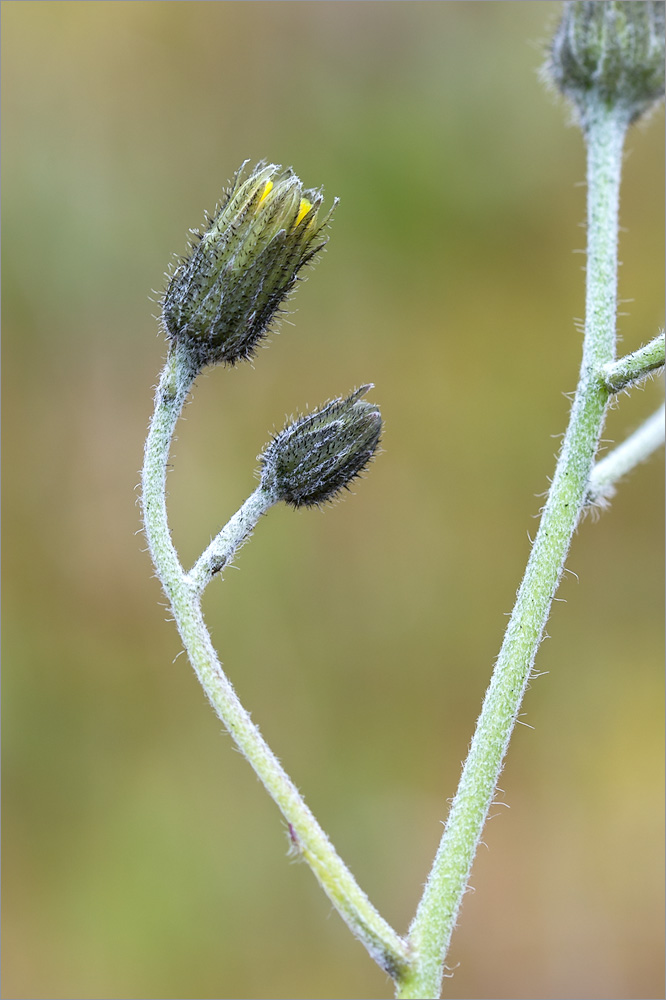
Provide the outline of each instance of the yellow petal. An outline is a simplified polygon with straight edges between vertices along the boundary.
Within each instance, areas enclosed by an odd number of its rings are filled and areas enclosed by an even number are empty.
[[[259,205],[266,199],[273,187],[273,181],[269,180],[265,183],[264,189],[260,198],[258,204]]]
[[[309,212],[312,207],[312,203],[305,199],[301,199],[298,214],[295,221],[294,226],[295,228],[301,222],[305,215]]]

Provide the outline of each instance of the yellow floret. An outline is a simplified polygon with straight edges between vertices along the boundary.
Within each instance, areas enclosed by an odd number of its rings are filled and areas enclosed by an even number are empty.
[[[305,199],[301,199],[298,214],[295,221],[294,226],[298,226],[298,225],[309,211],[312,207],[312,203]]]
[[[269,180],[265,183],[264,189],[260,198],[258,204],[259,205],[266,199],[273,187],[273,181]]]

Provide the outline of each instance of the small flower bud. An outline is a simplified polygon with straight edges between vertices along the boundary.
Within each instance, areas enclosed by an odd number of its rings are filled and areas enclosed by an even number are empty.
[[[664,3],[650,0],[591,0],[587,2],[570,0],[564,4],[563,16],[552,41],[546,72],[561,92],[573,102],[582,127],[586,128],[590,116],[599,104],[624,114],[628,125],[632,123],[664,96]]]
[[[300,417],[277,435],[261,455],[261,484],[263,488],[274,492],[277,498],[295,507],[320,505],[330,500],[360,474],[372,458],[379,444],[382,422],[378,407],[361,399],[373,385],[364,385],[345,399],[337,398],[313,413]]]
[[[223,203],[204,231],[196,234],[190,256],[184,259],[171,278],[162,302],[163,324],[171,341],[185,344],[197,367],[222,362],[232,364],[251,355],[273,319],[280,305],[294,286],[299,270],[319,252],[327,241],[322,231],[330,219],[332,208],[321,221],[317,216],[323,200],[322,191],[303,190],[301,182],[291,169],[261,163],[248,171],[245,164],[239,170]]]

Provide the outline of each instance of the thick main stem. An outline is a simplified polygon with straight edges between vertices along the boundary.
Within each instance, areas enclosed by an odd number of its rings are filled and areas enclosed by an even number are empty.
[[[408,937],[414,951],[414,966],[396,995],[401,998],[439,998],[444,962],[480,836],[493,798],[509,741],[582,507],[603,424],[609,393],[599,376],[601,368],[615,357],[618,211],[622,148],[627,123],[610,110],[600,107],[590,119],[587,132],[588,162],[588,233],[585,337],[579,382],[567,430],[544,512],[485,700],[440,845]]]
[[[199,680],[213,708],[286,819],[295,850],[308,863],[328,897],[352,931],[362,942],[377,963],[395,979],[403,979],[409,963],[407,946],[375,909],[337,853],[299,793],[240,702],[217,657],[204,622],[200,606],[201,590],[212,569],[206,559],[193,579],[185,575],[170,537],[165,500],[167,462],[175,425],[196,373],[189,362],[187,352],[177,346],[170,351],[156,394],[154,413],[146,442],[142,494],[144,522],[149,548],[158,574],[170,603],[181,638]],[[254,496],[256,520],[260,514],[261,500],[257,491]],[[264,510],[271,506],[274,498],[266,496]]]

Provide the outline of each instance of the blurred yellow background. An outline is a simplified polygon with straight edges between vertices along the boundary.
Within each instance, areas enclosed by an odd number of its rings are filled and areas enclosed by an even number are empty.
[[[284,823],[210,710],[183,655],[140,535],[136,488],[155,381],[165,352],[148,295],[245,157],[293,165],[305,184],[341,197],[327,253],[292,301],[293,315],[254,364],[202,376],[179,430],[169,488],[174,540],[188,566],[255,485],[256,455],[286,416],[372,380],[385,420],[384,451],[346,501],[322,512],[274,509],[204,603],[211,631],[237,691],[370,897],[400,932],[407,930],[426,877],[525,562],[577,376],[583,303],[584,154],[580,135],[536,75],[559,4],[547,2],[3,2],[2,7],[4,590],[4,998],[381,998],[392,986],[348,933],[304,866],[289,862]],[[450,952],[446,997],[647,998],[663,996],[662,457],[658,455],[624,482],[609,512],[581,524],[559,597],[530,691],[501,780],[503,803],[485,834]],[[658,332],[663,302],[663,112],[630,133],[622,199],[621,350],[632,350]],[[660,380],[620,400],[604,436],[619,441],[660,403]]]

